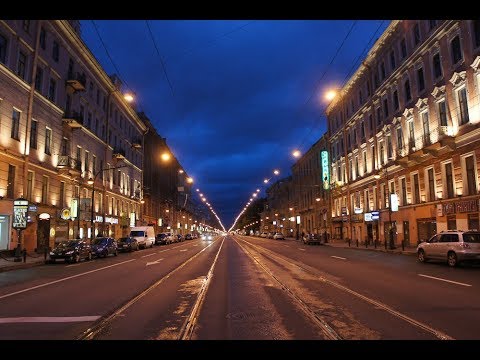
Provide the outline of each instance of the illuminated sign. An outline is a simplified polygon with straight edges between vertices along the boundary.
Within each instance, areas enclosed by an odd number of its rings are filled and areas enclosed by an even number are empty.
[[[372,218],[372,213],[368,212],[369,213],[365,213],[364,216],[364,220],[365,222],[369,222],[373,221]]]
[[[379,220],[379,212],[377,211],[373,211],[371,212],[372,220]]]
[[[95,222],[103,222],[103,216],[96,215],[95,218]]]
[[[299,224],[301,223],[301,218],[302,217],[298,216],[296,218],[296,223]]]
[[[130,215],[130,227],[135,227],[135,212],[131,212]]]
[[[163,223],[163,222],[162,218],[158,218],[158,226],[164,226],[162,225]]]
[[[321,156],[322,174],[323,188],[327,190],[328,189],[329,189],[330,178],[329,173],[329,165],[328,152],[324,150],[324,151],[321,152]]]
[[[78,203],[79,203],[77,198],[72,198],[71,203],[71,210],[70,217],[73,218],[77,218],[78,216],[78,212],[77,214],[78,208]]]
[[[12,227],[18,230],[25,229],[27,226],[27,218],[28,204],[28,200],[22,199],[18,199],[14,200],[14,216],[13,220]]]
[[[356,214],[360,214],[363,213],[363,208],[359,208],[355,207],[354,209],[354,213]]]
[[[391,211],[395,211],[394,212],[398,211],[399,206],[398,195],[394,193],[390,194],[390,197]]]
[[[273,225],[276,225],[278,223],[275,221],[273,221]]]
[[[42,213],[39,215],[39,219],[42,220],[49,220],[50,218],[50,214],[46,213]]]
[[[105,221],[110,223],[113,224],[118,224],[118,218],[110,217],[105,217]]]
[[[70,209],[68,208],[63,208],[61,212],[61,217],[63,220],[67,220],[70,219],[71,215]]]

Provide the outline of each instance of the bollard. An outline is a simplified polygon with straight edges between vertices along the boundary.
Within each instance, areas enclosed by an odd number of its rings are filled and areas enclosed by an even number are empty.
[[[25,248],[22,250],[23,260],[23,262],[26,263],[26,260],[27,252]]]
[[[357,238],[356,240],[356,246],[358,249],[359,246],[359,242]]]
[[[352,240],[348,239],[348,244],[349,248],[351,245],[351,241]]]

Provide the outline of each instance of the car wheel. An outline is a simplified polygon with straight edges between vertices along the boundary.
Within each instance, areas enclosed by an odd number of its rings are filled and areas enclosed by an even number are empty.
[[[450,267],[454,267],[457,266],[458,262],[456,254],[452,251],[448,253],[447,258],[448,264]]]
[[[78,253],[73,256],[73,261],[74,263],[78,263],[80,260],[80,254]]]
[[[423,249],[420,249],[418,252],[417,257],[419,262],[423,263],[426,262],[426,258],[425,253]]]
[[[115,249],[114,254],[114,256],[118,256],[118,252],[117,249]]]

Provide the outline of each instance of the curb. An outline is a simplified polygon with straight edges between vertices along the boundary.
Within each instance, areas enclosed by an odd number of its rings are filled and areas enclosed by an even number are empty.
[[[351,247],[345,246],[335,246],[329,245],[327,242],[326,246],[342,248],[347,249],[357,250],[370,251],[374,251],[402,255],[417,256],[416,252],[396,251],[390,250],[386,250],[378,248],[377,249],[373,248],[355,247],[357,246]]]
[[[5,272],[11,271],[19,269],[24,269],[42,265],[43,265],[46,263],[43,261],[40,262],[24,263],[16,265],[9,265],[1,267],[0,268],[0,273]]]

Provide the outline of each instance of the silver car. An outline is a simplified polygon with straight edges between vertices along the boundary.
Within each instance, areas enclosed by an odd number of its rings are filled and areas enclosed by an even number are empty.
[[[448,265],[453,267],[464,261],[469,261],[480,260],[480,231],[474,231],[448,230],[450,231],[444,231],[431,237],[428,241],[422,242],[417,246],[417,254],[419,262],[425,262],[429,259],[447,261]]]

